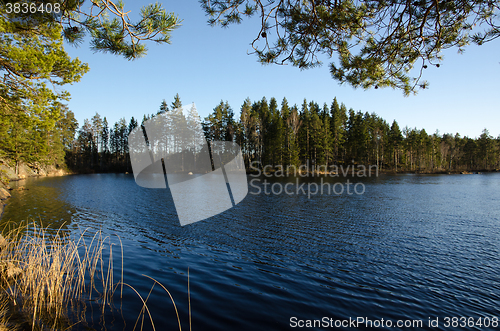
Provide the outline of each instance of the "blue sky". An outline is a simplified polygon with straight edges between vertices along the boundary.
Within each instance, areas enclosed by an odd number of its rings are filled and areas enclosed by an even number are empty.
[[[65,88],[73,95],[69,105],[81,126],[85,118],[91,118],[97,111],[102,117],[106,116],[110,125],[124,116],[128,122],[132,116],[139,119],[146,113],[156,113],[164,98],[170,105],[175,94],[179,93],[183,104],[195,103],[201,116],[206,117],[221,100],[228,101],[237,116],[244,100],[248,97],[253,101],[260,100],[264,95],[268,100],[273,96],[280,102],[286,96],[290,105],[301,104],[304,98],[322,105],[325,101],[329,106],[335,96],[349,108],[376,113],[390,123],[395,119],[402,128],[406,126],[424,129],[429,133],[434,133],[438,128],[440,133],[459,133],[463,136],[478,137],[485,127],[494,138],[500,135],[500,40],[481,46],[470,45],[461,56],[454,50],[447,50],[440,68],[430,67],[424,71],[424,79],[430,82],[429,89],[420,91],[416,96],[404,97],[401,91],[389,89],[365,90],[339,84],[331,78],[328,68],[328,58],[320,68],[301,70],[293,66],[261,65],[255,55],[246,55],[252,50],[250,44],[258,31],[258,22],[255,18],[227,28],[211,27],[206,23],[207,19],[197,0],[163,1],[164,8],[177,14],[183,21],[181,26],[172,33],[171,44],[159,45],[148,43],[148,56],[134,61],[128,61],[120,57],[105,53],[93,53],[85,42],[79,47],[66,46],[67,53],[89,64],[90,70],[79,82]],[[125,3],[126,10],[137,13],[141,7],[151,1],[130,1]]]

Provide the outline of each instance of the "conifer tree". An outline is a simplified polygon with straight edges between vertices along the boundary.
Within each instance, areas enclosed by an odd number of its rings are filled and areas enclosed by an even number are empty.
[[[80,168],[84,167],[88,167],[88,163],[90,162],[92,155],[91,156],[92,150],[92,139],[93,141],[92,132],[92,127],[91,122],[87,119],[85,119],[83,124],[79,131],[78,138],[77,142],[80,155],[79,161],[77,166]]]
[[[322,129],[323,123],[315,107],[310,107],[311,111],[310,126],[310,144],[311,166],[316,166],[324,163],[324,144],[323,127]]]
[[[174,96],[174,100],[171,105],[171,109],[174,110],[182,107],[182,103],[179,95],[178,93]],[[165,106],[165,110],[167,109]]]
[[[203,124],[204,129],[207,140],[212,141],[232,141],[234,132],[234,113],[231,108],[227,101],[225,103],[221,100],[219,104],[214,109],[213,113],[208,116],[205,120]]]
[[[300,154],[299,135],[299,131],[302,125],[302,121],[301,121],[297,106],[295,104],[290,111],[290,116],[288,117],[287,124],[290,130],[289,141],[289,150],[290,160],[289,164],[297,169],[300,165]]]
[[[331,120],[331,131],[333,139],[333,162],[338,163],[343,159],[344,155],[343,150],[344,150],[345,134],[347,117],[346,113],[346,109],[345,105],[339,106],[336,98],[335,97],[330,108]]]
[[[301,107],[300,116],[300,120],[302,124],[299,130],[299,135],[300,157],[302,162],[306,163],[310,162],[311,156],[311,118],[307,101],[305,98]]]
[[[167,102],[166,102],[164,98],[160,106],[159,110],[157,114],[161,114],[167,112],[169,110]]]
[[[260,161],[265,165],[269,164],[269,153],[268,149],[269,143],[268,129],[269,129],[270,112],[268,103],[266,98],[264,96],[261,101],[256,104],[254,108],[258,117],[258,123],[259,143],[259,147]]]
[[[274,118],[273,122],[275,123],[274,127],[275,131],[275,138],[274,145],[275,143],[273,164],[283,165],[283,157],[285,141],[285,127],[283,118],[281,113],[278,109],[274,114]]]
[[[266,124],[267,131],[267,135],[265,141],[267,149],[267,156],[268,164],[274,166],[279,158],[278,154],[280,153],[280,143],[281,137],[279,137],[278,126],[277,128],[278,123],[279,113],[277,101],[274,97],[271,97],[269,104],[269,116]]]
[[[107,120],[104,116],[101,133],[101,156],[100,161],[101,161],[100,165],[100,169],[102,170],[104,165],[107,161],[108,160],[109,146],[109,125]]]
[[[101,139],[102,128],[103,124],[100,116],[96,111],[96,114],[92,117],[91,121],[92,125],[92,135],[91,158],[91,168],[93,168],[94,164],[101,164],[99,160],[99,150]]]
[[[283,143],[282,154],[282,161],[281,163],[283,167],[290,165],[291,155],[290,145],[290,141],[292,130],[289,124],[290,113],[290,109],[286,97],[284,97],[281,104],[280,116],[282,120],[283,130],[282,128],[283,136],[283,140],[282,145]]]
[[[393,156],[394,168],[396,172],[397,170],[398,161],[399,153],[399,149],[403,139],[403,137],[396,120],[394,120],[391,126],[389,138],[389,143],[391,144],[391,148]]]
[[[322,159],[320,163],[328,167],[332,159],[333,149],[333,136],[331,130],[331,120],[328,106],[325,102],[321,114],[322,128],[323,128],[321,136],[321,140],[323,148],[323,152]]]
[[[252,109],[251,100],[247,97],[241,107],[240,116],[240,133],[236,141],[241,147],[245,163],[248,168],[252,153],[255,148],[252,143],[252,135],[253,137],[252,128]]]

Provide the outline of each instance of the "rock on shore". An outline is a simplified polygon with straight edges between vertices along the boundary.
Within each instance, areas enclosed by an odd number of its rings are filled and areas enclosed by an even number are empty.
[[[8,199],[11,195],[5,188],[1,187],[0,188],[0,218],[3,213],[4,203],[4,201]]]
[[[17,175],[14,162],[10,162],[7,160],[0,159],[0,171],[2,176],[7,178],[10,180],[15,180],[24,179],[28,177],[53,176],[62,176],[68,174],[65,170],[56,167],[52,165],[43,165],[37,162],[29,163],[20,163],[18,167],[18,171]]]

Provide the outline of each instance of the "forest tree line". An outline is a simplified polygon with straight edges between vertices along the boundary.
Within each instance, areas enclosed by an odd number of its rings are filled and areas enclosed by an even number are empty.
[[[78,130],[78,123],[75,118],[73,112],[69,110],[66,105],[59,103],[54,103],[54,105],[42,112],[23,112],[8,114],[8,113],[0,115],[0,159],[12,162],[11,166],[15,167],[17,173],[19,164],[22,162],[36,167],[36,165],[53,165],[57,168],[65,168],[65,154],[72,149],[74,145],[75,132]]]
[[[324,103],[321,107],[317,102],[304,100],[300,106],[290,106],[285,97],[279,105],[275,98],[263,99],[253,102],[247,98],[242,104],[239,118],[235,118],[235,114],[228,102],[221,101],[202,123],[207,140],[234,141],[240,145],[247,168],[252,161],[259,161],[261,166],[267,165],[288,167],[306,164],[320,166],[351,164],[377,165],[381,171],[438,172],[493,170],[500,168],[500,136],[494,139],[485,128],[477,139],[450,134],[428,133],[423,129],[400,127],[395,120],[391,124],[374,113],[355,111],[334,99],[330,105]],[[110,126],[106,119],[97,114],[93,118],[84,122],[66,155],[68,167],[77,171],[88,172],[131,171],[127,140],[128,134],[140,123],[133,117],[128,121],[124,118]],[[159,114],[183,106],[177,94],[169,106],[164,99],[157,112],[143,117],[141,123]]]

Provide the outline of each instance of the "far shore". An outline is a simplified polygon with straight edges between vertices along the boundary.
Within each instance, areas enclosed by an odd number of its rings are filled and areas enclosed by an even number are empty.
[[[400,175],[405,174],[428,175],[453,175],[460,174],[464,175],[489,173],[496,172],[500,172],[500,169],[484,170],[476,170],[472,171],[466,170],[433,170],[435,171],[427,170],[400,170],[396,171],[391,169],[388,170],[384,169],[378,169],[376,173],[374,170],[370,171],[367,169],[365,173],[367,175],[362,177],[373,177],[376,175]],[[328,176],[335,177],[348,177],[352,176],[352,171],[346,171],[345,173],[332,171],[297,171],[295,174],[301,176],[306,177]],[[272,169],[267,171],[260,170],[247,170],[247,175],[255,174],[270,175],[281,175],[280,171],[276,169]],[[355,176],[357,176],[358,170],[354,170]],[[287,174],[294,174],[294,172],[292,171]],[[284,170],[283,175],[288,173]]]

